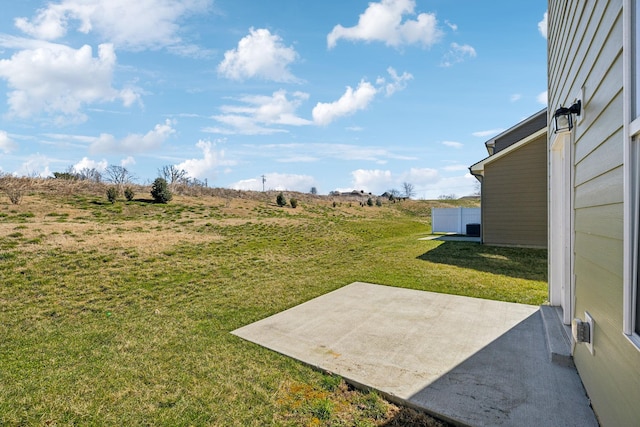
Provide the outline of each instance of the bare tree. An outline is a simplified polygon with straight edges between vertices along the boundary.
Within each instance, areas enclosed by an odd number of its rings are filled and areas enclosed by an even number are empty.
[[[85,180],[98,183],[102,181],[102,174],[97,169],[93,168],[83,168],[75,172],[76,176],[81,180]]]
[[[123,185],[130,183],[134,180],[134,177],[125,167],[116,165],[109,165],[105,170],[105,180],[112,183],[116,186],[118,193],[120,193]]]
[[[88,168],[76,169],[73,165],[69,165],[64,172],[53,172],[53,176],[57,179],[71,180],[92,181],[90,182],[100,183],[102,180],[102,173],[94,168]]]
[[[415,189],[414,185],[408,182],[405,182],[402,184],[405,196],[405,197],[410,199],[411,197],[415,196]]]
[[[174,165],[166,165],[161,168],[158,171],[159,176],[163,178],[169,185],[173,186],[178,183],[186,181],[187,177],[187,173],[185,170],[181,169]]]
[[[481,185],[480,181],[476,181],[474,185],[474,190],[472,195],[475,196],[481,196]]]

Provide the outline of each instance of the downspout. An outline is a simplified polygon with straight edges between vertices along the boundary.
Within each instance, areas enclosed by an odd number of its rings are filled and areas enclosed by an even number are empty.
[[[470,166],[469,171],[471,175],[472,175],[479,181],[481,186],[480,189],[481,207],[480,205],[481,211],[481,217],[480,234],[481,244],[484,244],[484,216],[485,218],[484,209],[484,202],[483,204],[484,196],[484,187],[483,180],[484,176],[481,174],[475,173]]]

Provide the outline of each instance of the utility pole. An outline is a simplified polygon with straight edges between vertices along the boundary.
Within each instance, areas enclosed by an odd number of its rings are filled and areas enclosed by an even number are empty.
[[[262,175],[263,193],[265,191],[265,187],[266,177],[265,175]]]

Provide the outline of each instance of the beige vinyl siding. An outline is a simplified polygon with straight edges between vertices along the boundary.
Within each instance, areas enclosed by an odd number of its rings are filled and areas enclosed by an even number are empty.
[[[482,204],[483,240],[484,244],[542,247],[547,246],[547,206],[546,183],[547,175],[546,134],[499,158],[485,165],[484,171]]]
[[[622,0],[573,2],[550,0],[549,7],[549,115],[561,105],[569,105],[582,91],[583,113],[574,130],[572,141],[574,192],[574,229],[575,317],[584,318],[584,311],[589,312],[595,321],[594,340],[594,355],[590,353],[585,345],[576,345],[574,359],[596,414],[603,426],[637,426],[640,415],[640,353],[622,333],[623,307],[623,146],[624,142],[623,125]]]

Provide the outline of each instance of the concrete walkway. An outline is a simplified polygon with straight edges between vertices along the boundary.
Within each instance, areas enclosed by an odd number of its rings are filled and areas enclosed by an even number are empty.
[[[233,334],[321,369],[341,376],[353,384],[375,389],[394,402],[419,408],[440,418],[460,425],[481,426],[598,426],[575,368],[552,363],[539,307],[426,292],[356,282],[281,313],[236,330]]]

